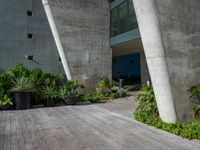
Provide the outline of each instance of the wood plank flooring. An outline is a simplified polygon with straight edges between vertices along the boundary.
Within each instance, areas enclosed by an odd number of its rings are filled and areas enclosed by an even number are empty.
[[[89,105],[87,106],[66,106],[50,108],[43,108],[20,111],[0,111],[0,150],[200,150],[200,144],[179,137],[142,124],[130,118],[93,105]]]

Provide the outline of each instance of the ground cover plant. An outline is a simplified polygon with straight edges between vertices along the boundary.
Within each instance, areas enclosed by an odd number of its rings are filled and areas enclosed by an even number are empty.
[[[173,124],[163,122],[159,117],[159,115],[155,97],[152,86],[144,86],[142,92],[138,95],[139,105],[137,109],[134,113],[135,117],[135,119],[148,125],[153,126],[157,128],[161,129],[174,134],[179,135],[185,138],[192,139],[199,139],[200,141],[200,122],[199,118],[195,118],[191,121],[186,123],[182,123],[178,122]]]
[[[192,94],[191,98],[198,100],[197,101],[194,108],[193,109],[193,114],[194,118],[200,119],[200,84],[194,86],[192,86],[190,90],[191,94]]]

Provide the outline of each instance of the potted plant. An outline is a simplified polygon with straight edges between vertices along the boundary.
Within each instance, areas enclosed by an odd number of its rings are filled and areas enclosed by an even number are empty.
[[[13,106],[12,99],[7,95],[3,95],[0,99],[0,108],[1,110],[5,110],[9,109],[12,104]]]
[[[53,86],[45,86],[42,90],[41,96],[44,101],[44,106],[47,107],[53,107],[55,105],[55,101],[54,100],[57,96],[57,91],[55,87]]]
[[[18,110],[22,110],[29,109],[30,107],[31,96],[31,92],[34,90],[34,86],[30,79],[26,77],[22,76],[23,77],[20,77],[12,81],[11,86],[10,92],[14,92],[14,97],[17,111]]]
[[[77,89],[81,86],[78,82],[77,80],[72,80],[70,81],[69,81],[62,86],[59,90],[59,95],[60,99],[61,99],[66,103],[64,104],[71,105],[75,105],[73,104],[77,103],[78,99],[78,94]]]

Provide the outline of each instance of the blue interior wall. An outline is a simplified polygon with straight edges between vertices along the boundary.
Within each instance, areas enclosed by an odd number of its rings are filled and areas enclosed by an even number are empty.
[[[141,74],[140,63],[140,53],[135,53],[135,54],[120,56],[117,57],[113,57],[113,66],[112,64],[113,79],[117,78],[118,79],[122,76],[129,76],[127,77],[135,76],[140,78]]]

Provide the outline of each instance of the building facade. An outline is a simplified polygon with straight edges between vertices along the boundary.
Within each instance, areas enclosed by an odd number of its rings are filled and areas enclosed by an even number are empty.
[[[55,72],[69,72],[73,79],[76,79],[85,84],[87,90],[93,90],[96,83],[100,76],[107,76],[114,79],[125,78],[132,83],[145,83],[151,80],[155,93],[161,119],[167,122],[185,121],[191,118],[192,103],[189,98],[190,96],[188,90],[191,86],[197,84],[200,80],[200,45],[199,38],[200,34],[199,7],[200,2],[196,0],[110,0],[45,0],[0,0],[0,71],[2,71],[18,62],[30,67],[36,67]],[[34,58],[29,60],[27,56],[31,56]]]

